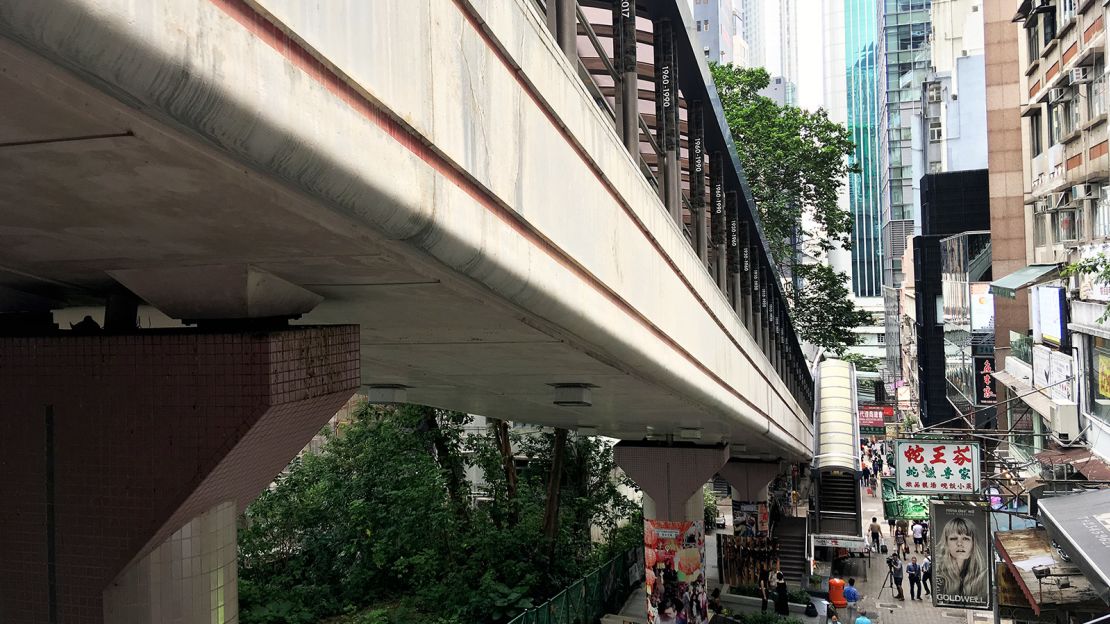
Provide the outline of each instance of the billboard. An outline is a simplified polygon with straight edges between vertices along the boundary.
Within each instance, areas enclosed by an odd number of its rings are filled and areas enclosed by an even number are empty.
[[[931,542],[933,581],[933,604],[940,607],[988,610],[992,608],[992,598],[990,536],[988,529],[989,508],[980,503],[943,502],[934,501],[931,506]]]
[[[980,448],[978,443],[949,440],[897,440],[895,444],[895,481],[898,493],[916,494],[975,493],[980,491]]]
[[[893,406],[873,405],[859,405],[858,410],[858,414],[860,433],[864,435],[881,435],[885,433],[885,418],[893,418],[894,412]]]
[[[704,556],[705,527],[702,521],[666,521],[645,519],[644,534],[645,556],[645,589],[649,624],[682,621],[692,624],[702,624],[708,621],[708,614],[702,607],[705,603],[706,587]]]

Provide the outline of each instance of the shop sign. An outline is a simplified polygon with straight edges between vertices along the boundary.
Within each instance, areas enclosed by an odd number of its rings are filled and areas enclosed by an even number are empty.
[[[995,369],[994,365],[995,361],[993,357],[974,357],[975,376],[975,390],[976,404],[981,405],[991,405],[997,403],[997,397],[995,385],[995,380],[993,376]]]
[[[1098,360],[1097,371],[1098,379],[1097,379],[1099,395],[1102,397],[1110,397],[1110,356],[1100,352],[1097,356]]]
[[[980,491],[980,448],[978,443],[952,440],[897,440],[895,451],[895,484],[899,493],[918,494],[975,493]]]
[[[858,408],[859,425],[861,433],[880,434],[884,433],[885,429],[885,419],[889,418],[892,419],[894,414],[894,409],[892,406],[872,405],[860,405]]]
[[[1050,367],[1052,350],[1044,345],[1034,345],[1032,349],[1032,367],[1033,369],[1032,382],[1033,387],[1042,389],[1050,387]]]
[[[854,552],[866,552],[869,548],[868,540],[862,537],[854,537],[831,535],[812,535],[812,542],[814,547],[823,547],[842,548]]]

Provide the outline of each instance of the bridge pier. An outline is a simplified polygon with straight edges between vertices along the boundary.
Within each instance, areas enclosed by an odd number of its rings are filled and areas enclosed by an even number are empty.
[[[0,497],[5,509],[0,518],[0,621],[30,623],[237,622],[235,519],[353,392],[359,384],[359,332],[349,325],[212,332],[185,329],[106,334],[95,329],[0,337],[0,471]]]
[[[686,585],[699,584],[702,591],[706,587],[704,538],[705,534],[702,487],[728,460],[730,448],[726,445],[702,446],[690,444],[641,442],[621,442],[614,449],[615,460],[622,470],[640,486],[644,493],[646,591],[649,612],[661,613],[671,606],[681,607],[682,591]]]

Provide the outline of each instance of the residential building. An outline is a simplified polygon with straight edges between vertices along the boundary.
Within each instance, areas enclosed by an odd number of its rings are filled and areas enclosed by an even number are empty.
[[[732,64],[743,67],[753,66],[740,6],[740,0],[692,0],[692,13],[699,42],[708,61],[724,64]]]
[[[1017,78],[1019,90],[1024,172],[1026,252],[1024,266],[996,280],[991,289],[1002,298],[1027,292],[1029,325],[1009,334],[1009,351],[1001,379],[1012,395],[1023,397],[1008,413],[1012,427],[1028,418],[1031,424],[1023,438],[1011,438],[1011,453],[1036,456],[1057,451],[1071,458],[1063,462],[1089,479],[1110,454],[1110,347],[1110,333],[1100,321],[1110,302],[1110,287],[1087,275],[1060,277],[1058,266],[1110,252],[1110,158],[1107,154],[1107,79],[1105,73],[1107,7],[1102,3],[1060,0],[1049,3],[1022,2],[1014,18],[1022,28],[1015,34],[1018,50]],[[1081,453],[1086,458],[1081,465],[1074,460]],[[1047,432],[1048,438],[1036,436],[1037,431]]]
[[[766,54],[764,26],[765,22],[765,10],[768,0],[733,0],[737,5],[741,21],[741,36],[748,45],[749,61],[749,66],[756,67],[765,67],[767,61]]]

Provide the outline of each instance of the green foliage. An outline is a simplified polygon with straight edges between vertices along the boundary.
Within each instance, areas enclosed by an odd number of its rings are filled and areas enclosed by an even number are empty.
[[[877,372],[882,361],[880,358],[864,356],[858,353],[843,353],[840,357],[845,361],[855,364],[856,370],[864,372]]]
[[[1061,271],[1061,276],[1068,277],[1074,275],[1093,275],[1096,282],[1104,284],[1110,284],[1110,257],[1103,253],[1093,256],[1065,266]],[[1096,320],[1100,324],[1106,323],[1110,318],[1110,307]]]
[[[243,624],[314,623],[326,617],[346,614],[342,621],[363,624],[382,622],[503,622],[580,577],[609,546],[597,546],[590,541],[590,526],[600,526],[614,544],[642,538],[642,521],[632,530],[620,524],[631,515],[632,503],[622,495],[612,475],[614,466],[610,447],[599,439],[583,438],[568,440],[560,528],[551,562],[541,547],[544,499],[552,436],[543,434],[517,440],[532,460],[522,474],[516,499],[509,498],[493,435],[463,435],[467,415],[414,406],[394,409],[366,407],[336,436],[330,437],[322,453],[299,458],[247,509],[240,533],[240,605]],[[484,468],[491,502],[476,507],[470,504],[470,487],[463,475],[471,464]]]
[[[716,519],[718,515],[717,498],[715,494],[711,489],[703,488],[704,516],[705,526],[707,529],[715,526]]]
[[[823,265],[800,265],[793,241],[800,241],[803,248],[820,251],[851,247],[852,215],[838,205],[838,195],[849,174],[859,169],[848,164],[855,147],[847,128],[829,119],[825,110],[810,111],[792,106],[782,106],[757,92],[769,85],[770,75],[763,69],[713,64],[710,68],[772,255],[782,274],[796,277],[800,286],[790,297],[795,327],[803,340],[839,353],[860,340],[850,329],[869,322],[871,317],[857,308],[849,297],[846,275]],[[802,231],[802,223],[813,223],[812,231]]]

